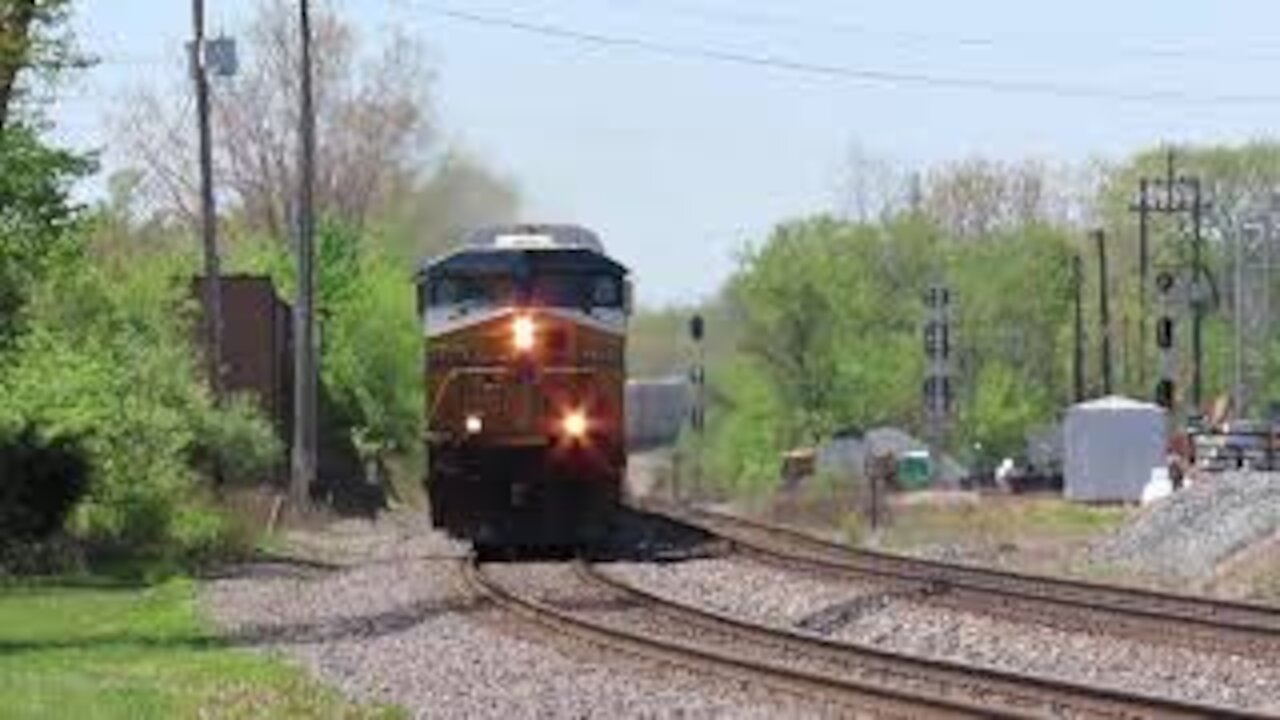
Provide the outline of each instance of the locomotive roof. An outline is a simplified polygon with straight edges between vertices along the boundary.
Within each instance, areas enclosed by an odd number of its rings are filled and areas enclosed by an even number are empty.
[[[420,275],[445,271],[520,275],[555,272],[627,274],[627,268],[604,254],[602,244],[595,234],[581,227],[569,225],[521,225],[483,228],[470,234],[462,247],[450,253],[427,261],[420,270]]]
[[[464,239],[464,246],[470,248],[487,248],[510,249],[517,247],[569,248],[581,248],[604,254],[603,244],[595,233],[583,227],[569,224],[513,224],[483,227],[471,231]]]

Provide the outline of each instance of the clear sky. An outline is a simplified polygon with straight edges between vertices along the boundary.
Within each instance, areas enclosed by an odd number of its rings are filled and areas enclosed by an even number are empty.
[[[761,238],[776,221],[835,207],[843,156],[853,142],[904,165],[917,166],[974,155],[1058,161],[1117,156],[1161,140],[1237,141],[1268,134],[1280,121],[1280,5],[1274,1],[1098,0],[1046,3],[1023,0],[896,0],[892,2],[712,0],[328,0],[330,6],[357,23],[371,42],[395,27],[423,38],[440,71],[436,95],[447,136],[519,182],[528,220],[575,221],[600,230],[612,252],[635,270],[643,303],[689,300],[710,293],[732,271],[734,251],[746,240]],[[110,148],[109,117],[122,90],[142,83],[174,83],[183,71],[182,41],[190,34],[190,4],[181,0],[79,0],[76,22],[84,46],[106,61],[73,87],[55,112],[61,136],[78,145]],[[666,45],[839,68],[825,74],[668,55],[636,48],[612,47],[464,21],[438,12],[442,9]],[[207,0],[210,30],[235,34],[252,12],[257,0]],[[1002,90],[923,84],[903,76],[995,82]],[[1147,92],[1191,97],[1156,103],[1120,97]],[[846,71],[888,73],[897,79],[861,80]],[[1023,92],[1008,85],[1047,85],[1058,92]],[[1062,91],[1082,88],[1103,96],[1062,96]]]

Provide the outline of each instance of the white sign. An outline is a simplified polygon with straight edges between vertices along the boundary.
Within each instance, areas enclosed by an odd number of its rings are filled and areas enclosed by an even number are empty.
[[[539,234],[508,234],[497,236],[494,241],[494,247],[508,249],[540,249],[553,248],[557,245],[551,235]]]

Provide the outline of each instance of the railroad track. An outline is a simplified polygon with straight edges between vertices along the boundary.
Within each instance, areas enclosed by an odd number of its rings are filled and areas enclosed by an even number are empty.
[[[581,560],[555,569],[560,574],[538,591],[494,576],[489,567],[469,561],[464,568],[472,587],[501,606],[558,633],[569,632],[583,640],[642,657],[741,680],[758,681],[776,689],[799,694],[817,702],[881,716],[919,718],[985,717],[1160,718],[1239,718],[1268,717],[1238,710],[1140,695],[891,652],[874,648],[832,641],[757,624],[665,598],[613,578]]]
[[[1081,630],[1212,651],[1280,659],[1280,609],[1249,603],[1217,600],[1156,591],[943,562],[857,548],[820,539],[802,531],[727,514],[698,509],[674,509],[666,506],[656,511],[722,537],[742,552],[768,563],[805,567],[819,572],[870,577],[919,589],[921,598],[953,607],[1073,630]]]

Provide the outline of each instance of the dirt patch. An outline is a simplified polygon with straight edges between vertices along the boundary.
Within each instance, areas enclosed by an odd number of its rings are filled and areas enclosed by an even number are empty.
[[[1264,540],[1253,544],[1245,550],[1238,553],[1219,565],[1218,570],[1202,589],[1206,592],[1218,597],[1266,602],[1280,604],[1280,531]]]

